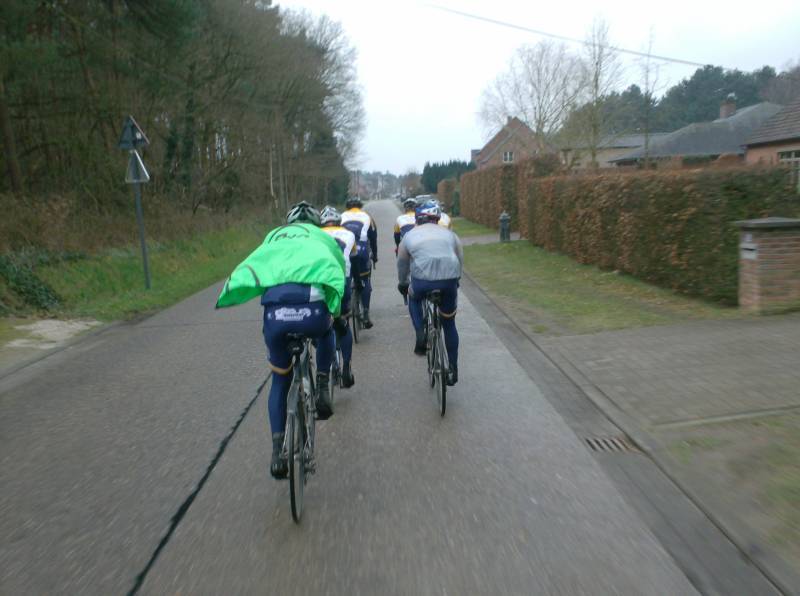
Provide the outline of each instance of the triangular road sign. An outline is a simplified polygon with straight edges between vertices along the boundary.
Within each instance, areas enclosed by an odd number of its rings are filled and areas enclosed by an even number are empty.
[[[137,149],[149,145],[149,141],[133,117],[129,115],[124,122],[123,129],[118,146],[120,149],[127,150]]]
[[[150,179],[149,175],[141,158],[136,150],[131,151],[125,179],[125,182],[131,184],[147,183]]]

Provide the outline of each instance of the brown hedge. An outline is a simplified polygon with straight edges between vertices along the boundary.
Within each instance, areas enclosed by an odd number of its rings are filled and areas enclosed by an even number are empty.
[[[517,226],[531,242],[548,250],[568,254],[580,262],[627,273],[659,285],[724,303],[736,304],[738,291],[738,232],[733,223],[738,220],[774,215],[800,217],[800,198],[793,189],[787,169],[735,168],[620,173],[616,172],[539,178],[522,163],[501,174],[494,169],[471,173],[467,183],[462,179],[462,203],[466,217],[490,225],[495,225],[499,207],[509,203],[503,183],[514,169],[515,213],[521,220]]]
[[[451,213],[453,209],[454,198],[457,186],[457,180],[454,178],[442,179],[439,183],[438,182],[436,195],[448,213]]]
[[[518,212],[520,202],[517,193],[518,189],[524,189],[531,179],[552,174],[560,169],[560,164],[556,155],[547,155],[526,160],[515,165],[503,165],[467,173],[461,176],[460,213],[469,219],[493,228],[499,228],[499,215],[505,210],[512,218],[512,229],[520,229],[521,219]]]

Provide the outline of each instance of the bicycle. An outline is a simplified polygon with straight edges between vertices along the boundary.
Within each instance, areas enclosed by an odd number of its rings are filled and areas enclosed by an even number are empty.
[[[291,510],[294,521],[298,524],[302,518],[304,487],[310,474],[315,473],[316,467],[314,458],[316,407],[315,369],[311,354],[311,340],[299,334],[288,334],[288,345],[293,361],[294,378],[287,399],[287,414],[285,432],[284,451],[288,464],[288,472]]]
[[[331,404],[333,404],[334,396],[334,386],[339,386],[340,388],[344,388],[343,368],[344,364],[344,358],[339,333],[334,330],[335,342],[335,348],[334,357],[332,362],[331,373],[330,394]],[[349,313],[345,316],[349,319]]]
[[[448,358],[444,338],[444,333],[441,323],[439,309],[442,297],[440,290],[433,290],[423,299],[424,322],[424,331],[426,342],[427,365],[430,387],[436,387],[437,402],[441,417],[445,415],[446,408],[447,376],[449,369]]]

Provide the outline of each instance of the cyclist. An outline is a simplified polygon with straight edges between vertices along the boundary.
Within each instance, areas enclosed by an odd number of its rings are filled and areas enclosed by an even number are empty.
[[[359,197],[352,197],[346,200],[346,210],[342,215],[342,226],[354,233],[356,240],[357,254],[351,258],[353,279],[361,290],[363,310],[362,314],[364,327],[368,329],[374,326],[369,317],[369,311],[372,287],[371,286],[371,274],[372,264],[377,263],[377,227],[369,214],[362,210],[363,203]]]
[[[269,353],[269,365],[273,372],[268,404],[273,450],[270,471],[275,479],[286,478],[289,464],[282,456],[286,415],[286,399],[293,377],[291,356],[288,347],[288,334],[301,334],[316,341],[317,380],[317,417],[324,420],[332,415],[329,388],[329,373],[335,348],[335,340],[332,330],[332,316],[339,316],[345,281],[345,262],[340,248],[333,238],[320,229],[319,211],[307,203],[301,202],[292,207],[286,216],[286,224],[269,232],[262,244],[233,270],[217,301],[217,308],[241,304],[260,295],[264,309],[263,334]]]
[[[351,272],[350,258],[356,253],[356,242],[354,234],[340,225],[342,217],[340,212],[331,206],[326,206],[321,213],[320,220],[323,231],[332,236],[342,250],[345,260],[345,284],[344,295],[342,299],[341,314],[334,322],[334,327],[341,343],[343,359],[342,382],[345,388],[353,387],[354,382],[354,376],[351,369],[351,363],[353,348],[353,337],[347,319],[350,309],[352,293]]]
[[[399,246],[397,264],[399,284],[398,291],[409,299],[409,308],[416,336],[414,352],[419,355],[426,354],[426,341],[423,324],[422,300],[431,291],[440,289],[442,296],[440,312],[450,367],[447,376],[447,385],[455,385],[458,380],[458,352],[459,338],[455,323],[457,304],[457,290],[462,271],[463,255],[462,245],[456,234],[438,224],[442,212],[435,202],[428,200],[417,207],[415,211],[417,225],[404,236]]]
[[[417,205],[416,198],[410,197],[403,201],[404,213],[397,217],[394,230],[395,252],[397,256],[397,249],[403,236],[416,225],[415,214],[415,209]]]

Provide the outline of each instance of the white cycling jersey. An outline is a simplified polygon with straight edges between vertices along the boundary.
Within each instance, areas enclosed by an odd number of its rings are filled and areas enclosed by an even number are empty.
[[[351,266],[350,257],[356,253],[356,246],[355,248],[356,239],[354,234],[346,228],[338,226],[327,226],[320,228],[334,238],[342,250],[345,258],[345,273],[346,279],[350,277],[351,273]]]
[[[443,212],[440,215],[440,220],[439,218],[438,224],[448,229],[452,229],[452,224],[451,219],[449,215]]]
[[[356,241],[362,243],[368,242],[368,232],[372,224],[372,220],[369,214],[358,208],[346,210],[342,215],[342,225],[351,230],[356,236]]]
[[[399,234],[401,238],[410,230],[413,229],[416,224],[415,212],[407,212],[397,217],[395,227],[395,233]]]

